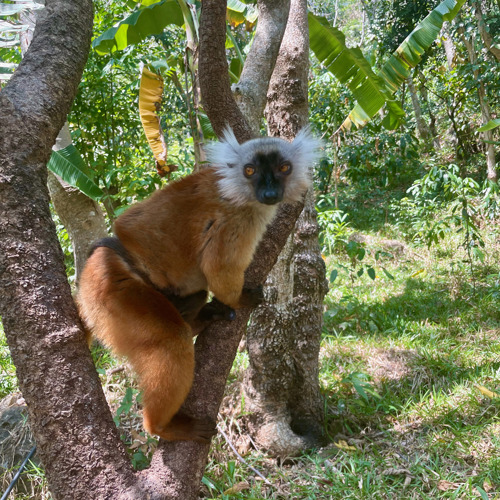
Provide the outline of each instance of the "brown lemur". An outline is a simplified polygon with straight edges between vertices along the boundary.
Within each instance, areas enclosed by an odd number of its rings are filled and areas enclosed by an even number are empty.
[[[280,202],[300,201],[311,182],[311,168],[319,154],[320,142],[312,136],[308,129],[303,129],[291,143],[277,138],[263,137],[239,144],[231,130],[226,128],[222,141],[207,146],[209,166],[168,185],[145,200],[130,207],[114,223],[115,238],[108,238],[96,243],[81,275],[77,300],[79,311],[86,329],[119,355],[126,356],[139,377],[140,386],[143,391],[144,426],[147,431],[168,440],[194,440],[205,442],[214,434],[214,425],[180,413],[179,410],[191,387],[194,375],[194,356],[193,335],[207,320],[232,318],[236,308],[256,306],[262,299],[262,288],[244,289],[244,273],[267,226],[273,218]],[[206,305],[208,290],[214,295],[214,300]]]

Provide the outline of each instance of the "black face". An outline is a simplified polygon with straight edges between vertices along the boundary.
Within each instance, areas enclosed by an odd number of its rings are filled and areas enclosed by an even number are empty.
[[[262,204],[272,205],[280,202],[283,198],[286,179],[292,171],[292,164],[286,160],[277,152],[269,153],[257,153],[254,157],[251,163],[244,165],[243,170],[244,176],[252,182],[257,200]]]

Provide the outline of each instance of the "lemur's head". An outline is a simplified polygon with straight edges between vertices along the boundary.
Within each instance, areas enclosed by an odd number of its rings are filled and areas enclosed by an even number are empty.
[[[239,205],[255,201],[268,205],[273,205],[283,201],[289,202],[301,200],[311,181],[311,173],[313,165],[320,155],[321,142],[313,136],[308,128],[302,129],[291,143],[278,138],[264,137],[250,140],[240,145],[232,130],[227,127],[221,142],[214,142],[207,147],[207,156],[210,163],[217,171],[220,177],[218,184],[222,196]]]

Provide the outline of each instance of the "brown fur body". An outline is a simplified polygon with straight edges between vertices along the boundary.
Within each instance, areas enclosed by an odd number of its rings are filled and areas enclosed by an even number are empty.
[[[319,144],[306,130],[301,131],[292,143],[274,138],[255,139],[240,145],[231,131],[227,129],[223,141],[209,146],[209,153],[212,166],[168,185],[146,200],[131,207],[115,221],[116,238],[98,242],[81,275],[77,300],[81,316],[87,330],[120,355],[126,356],[139,376],[144,395],[144,425],[149,432],[169,440],[191,439],[206,442],[216,429],[213,423],[193,419],[178,412],[192,385],[194,373],[194,353],[192,335],[208,321],[216,319],[231,319],[235,308],[257,305],[262,299],[262,288],[243,289],[245,271],[252,259],[256,248],[279,203],[300,200],[310,183],[309,167],[316,157]],[[215,299],[205,305],[208,291],[213,292]]]
[[[177,295],[185,296],[207,288],[223,303],[235,308],[239,307],[239,301],[243,285],[243,274],[250,263],[257,245],[267,225],[275,214],[276,207],[255,202],[237,210],[231,201],[222,199],[217,188],[217,173],[212,169],[208,168],[195,174],[186,177],[153,194],[150,198],[128,209],[115,223],[115,234],[155,285],[162,289],[169,289]]]
[[[236,211],[231,203],[220,199],[217,189],[215,171],[207,169],[169,185],[146,200],[129,209],[115,221],[115,232],[139,269],[146,274],[158,289],[163,289],[182,297],[203,290],[210,290],[221,302],[235,308],[252,304],[241,299],[245,270],[251,261],[255,247],[275,211],[275,207],[258,204]],[[86,327],[106,345],[111,346],[116,354],[126,356],[139,376],[144,395],[144,426],[149,432],[169,440],[185,439],[206,440],[213,434],[213,424],[197,421],[183,415],[174,418],[190,390],[194,372],[194,353],[191,328],[164,294],[148,284],[111,248],[96,248],[90,257],[81,276],[78,297],[79,311]]]

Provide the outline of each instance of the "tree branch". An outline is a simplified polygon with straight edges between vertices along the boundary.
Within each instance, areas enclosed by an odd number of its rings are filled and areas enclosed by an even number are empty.
[[[236,100],[241,110],[248,121],[254,133],[258,134],[264,110],[267,100],[267,92],[287,23],[290,5],[290,0],[259,0],[258,4],[259,16],[255,36],[241,74],[239,82],[233,86]]]
[[[233,98],[231,90],[225,49],[226,23],[226,12],[227,6],[225,0],[203,0],[200,24],[200,42],[199,77],[201,93],[205,111],[209,117],[216,134],[221,137],[223,130],[228,125],[232,128],[237,138],[241,142],[251,139],[253,134],[244,117]]]
[[[226,123],[230,124],[241,142],[252,137],[251,131],[233,98],[230,90],[225,52],[225,2],[218,0],[203,0],[200,27],[200,83],[205,110],[217,133],[221,132]],[[238,310],[235,321],[214,323],[199,335],[195,345],[196,367],[193,387],[183,407],[187,413],[199,418],[207,417],[216,420],[230,370],[251,311],[247,309]],[[182,498],[188,500],[197,498],[199,481],[202,477],[208,452],[208,446],[192,442],[161,442],[150,468],[144,475],[151,492],[160,482],[169,481],[172,494],[182,493]],[[256,258],[246,273],[246,286],[253,286],[262,283],[276,261],[279,254],[302,209],[302,203],[283,205],[275,220],[257,249]]]

